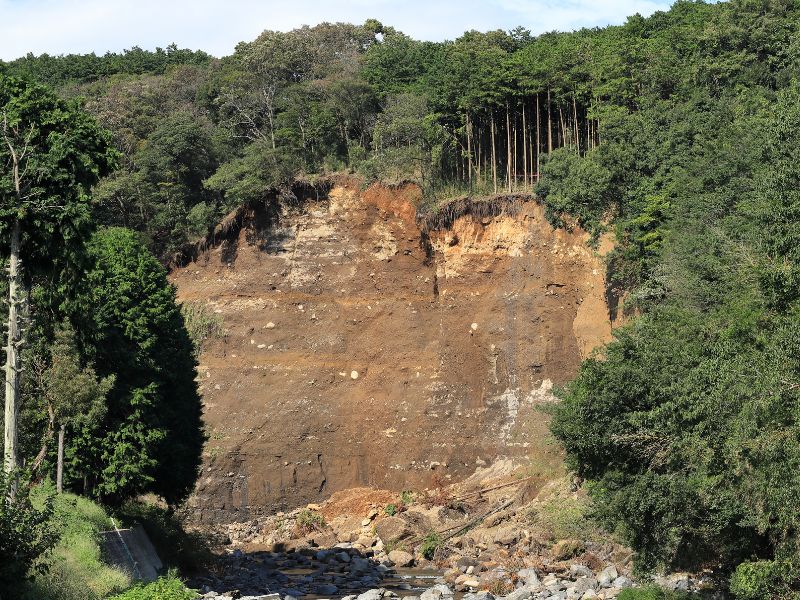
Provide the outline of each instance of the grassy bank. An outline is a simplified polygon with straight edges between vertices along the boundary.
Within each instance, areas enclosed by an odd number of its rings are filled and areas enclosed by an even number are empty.
[[[42,505],[48,495],[55,495],[52,525],[60,534],[60,540],[53,551],[39,561],[47,570],[36,574],[31,581],[20,584],[18,600],[103,600],[111,598],[134,600],[157,598],[172,600],[193,598],[197,595],[186,589],[173,571],[149,586],[136,585],[125,572],[104,562],[101,544],[101,532],[113,528],[112,515],[106,508],[88,499],[68,493],[56,495],[51,484],[44,484],[33,491],[34,504]],[[184,532],[175,518],[159,506],[143,503],[131,503],[114,516],[120,527],[137,522],[143,525],[165,564],[190,569],[199,567],[205,558],[204,545]]]
[[[38,575],[21,590],[21,600],[100,600],[130,587],[131,583],[127,573],[103,563],[100,542],[100,532],[112,528],[110,516],[103,507],[87,499],[71,494],[62,494],[55,497],[55,508],[52,526],[58,530],[61,536],[58,545],[42,560],[48,571]],[[45,484],[34,491],[34,503],[43,503],[46,495],[54,493],[51,486]]]

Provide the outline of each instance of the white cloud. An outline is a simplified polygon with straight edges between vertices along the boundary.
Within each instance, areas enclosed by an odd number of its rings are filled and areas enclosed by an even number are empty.
[[[116,51],[136,45],[149,49],[174,42],[183,47],[205,50],[217,56],[228,55],[239,41],[252,39],[265,29],[287,30],[301,25],[330,21],[362,22],[368,18],[376,18],[417,38],[431,40],[452,39],[466,30],[510,29],[519,25],[531,29],[534,33],[624,22],[626,17],[637,12],[648,14],[667,7],[669,0],[568,0],[564,2],[549,0],[360,0],[325,1],[321,0],[201,0],[0,0],[0,59],[12,59],[30,52],[51,54]]]

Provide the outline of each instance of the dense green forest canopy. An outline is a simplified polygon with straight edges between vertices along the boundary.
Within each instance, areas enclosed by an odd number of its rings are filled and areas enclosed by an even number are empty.
[[[800,300],[800,6],[796,0],[735,0],[715,4],[684,0],[650,17],[633,16],[622,26],[533,36],[527,30],[470,32],[451,42],[420,42],[374,20],[358,25],[327,23],[286,32],[267,31],[222,59],[172,47],[152,53],[138,49],[104,56],[27,57],[0,65],[0,70],[49,83],[65,97],[76,98],[112,135],[122,166],[94,186],[94,223],[136,230],[164,265],[180,259],[182,248],[207,234],[224,215],[243,204],[291,195],[291,182],[339,171],[358,172],[368,181],[416,180],[424,187],[426,211],[453,195],[535,191],[553,224],[615,234],[616,247],[607,264],[612,311],[625,310],[630,321],[603,352],[586,361],[555,412],[552,430],[565,446],[572,466],[586,479],[601,518],[637,549],[640,567],[710,568],[733,575],[732,588],[739,598],[793,597],[800,589],[800,509],[800,353],[797,347]],[[134,244],[117,229],[92,245],[101,291],[118,260],[109,243]],[[123,385],[141,395],[141,411],[153,400],[148,387],[134,376]],[[146,456],[131,462],[152,475]],[[141,360],[158,362],[158,356],[145,353]]]

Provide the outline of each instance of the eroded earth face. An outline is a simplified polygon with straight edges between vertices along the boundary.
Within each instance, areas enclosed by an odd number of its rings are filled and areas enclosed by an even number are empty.
[[[548,441],[545,418],[536,405],[552,401],[551,387],[571,379],[582,357],[610,337],[611,326],[604,297],[604,266],[582,231],[553,230],[536,201],[525,202],[515,215],[489,218],[459,217],[448,230],[430,232],[431,258],[423,247],[413,205],[419,193],[413,186],[391,189],[375,186],[364,192],[347,183],[333,188],[328,197],[271,215],[253,213],[237,239],[225,242],[172,274],[180,301],[201,304],[221,318],[226,335],[206,341],[198,370],[209,438],[203,469],[191,505],[200,521],[230,521],[316,501],[344,488],[370,485],[388,489],[416,488],[460,479],[501,456],[526,456],[534,463],[560,460]]]

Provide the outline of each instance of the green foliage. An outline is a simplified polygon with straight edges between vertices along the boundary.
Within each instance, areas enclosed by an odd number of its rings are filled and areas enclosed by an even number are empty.
[[[586,539],[591,531],[593,536],[599,538],[601,534],[598,524],[592,519],[591,510],[591,504],[589,498],[584,496],[576,496],[568,490],[566,479],[560,486],[554,486],[549,492],[540,494],[540,501],[531,510],[529,517],[531,524],[552,540],[571,539]]]
[[[45,87],[0,74],[0,161],[0,248],[3,256],[8,256],[11,224],[19,220],[22,230],[22,257],[27,281],[37,276],[49,278],[48,292],[54,295],[75,279],[81,260],[82,243],[91,228],[89,189],[115,165],[118,155],[111,147],[111,136],[74,103],[65,102]],[[12,155],[19,159],[20,198],[15,190]]]
[[[793,82],[770,108],[759,104],[737,116],[726,115],[724,126],[711,117],[715,130],[694,150],[709,157],[685,169],[671,185],[677,216],[670,220],[671,235],[664,238],[649,285],[659,291],[642,294],[644,315],[616,333],[616,340],[599,356],[585,362],[554,416],[553,431],[566,447],[571,465],[588,480],[599,514],[607,526],[618,531],[639,553],[640,567],[693,567],[713,559],[728,571],[755,556],[768,562],[746,563],[734,580],[739,594],[756,593],[769,581],[768,565],[797,561],[797,519],[792,500],[800,490],[795,470],[800,461],[797,383],[800,372],[796,357],[798,293],[793,284],[796,255],[793,182],[800,176],[796,154],[799,86]],[[746,141],[757,159],[743,165],[740,155],[719,151],[733,140]],[[780,569],[781,593],[797,585],[796,570]],[[651,207],[662,203],[651,199],[646,204]]]
[[[434,531],[431,531],[424,537],[418,551],[422,554],[422,556],[428,560],[432,560],[435,556],[436,552],[442,544],[442,540],[440,535]]]
[[[325,526],[325,521],[323,515],[309,509],[304,509],[296,516],[296,526],[299,531],[308,533],[309,532],[318,530]]]
[[[130,578],[126,573],[108,565],[103,561],[99,532],[111,529],[112,524],[109,516],[101,506],[85,498],[68,494],[54,495],[53,485],[46,484],[33,490],[34,505],[41,505],[48,497],[53,499],[54,512],[50,526],[61,537],[53,551],[40,561],[45,570],[36,575],[22,593],[23,600],[101,600],[112,594],[127,588],[130,584]]]
[[[70,480],[75,485],[87,478],[91,492],[107,501],[116,502],[151,490],[171,503],[181,501],[192,489],[200,459],[203,437],[200,415],[200,402],[195,381],[195,361],[192,344],[175,298],[175,290],[166,279],[166,272],[133,232],[117,228],[100,231],[94,236],[89,249],[94,265],[85,278],[85,302],[94,308],[81,319],[84,342],[101,376],[116,374],[115,384],[108,396],[108,412],[97,433],[83,428],[68,450]]]
[[[148,584],[140,584],[122,593],[110,597],[109,600],[193,600],[199,597],[198,593],[187,588],[174,571]]]
[[[384,510],[385,514],[389,516],[394,516],[398,513],[398,509],[397,505],[392,503],[387,505]]]
[[[37,509],[32,503],[28,480],[22,473],[16,472],[10,475],[2,471],[0,475],[0,597],[9,597],[31,574],[45,572],[47,567],[41,560],[53,547],[59,539],[59,532],[52,527],[53,507],[53,497],[49,494]],[[16,493],[12,495],[12,488],[16,488]]]
[[[404,506],[411,506],[414,502],[414,498],[415,496],[413,491],[407,490],[402,490],[400,500]]]
[[[564,218],[575,219],[579,225],[595,232],[599,230],[604,217],[611,209],[619,193],[614,189],[611,172],[598,152],[592,152],[583,157],[567,147],[555,151],[543,164],[541,173],[543,179],[535,190],[545,204],[549,219],[559,226],[565,226]]]
[[[81,55],[74,54],[55,56],[44,54],[37,56],[30,54],[7,63],[8,68],[12,71],[53,86],[71,83],[80,83],[92,81],[115,74],[162,74],[170,67],[186,64],[207,64],[212,58],[204,52],[179,49],[172,43],[164,49],[158,48],[153,52],[136,47],[117,53],[108,52],[101,57],[93,53]]]
[[[637,588],[628,588],[621,591],[618,600],[687,600],[696,597],[686,593],[665,590],[657,586],[654,585]]]
[[[753,600],[770,597],[776,597],[776,566],[774,561],[744,562],[738,565],[731,578],[730,590],[734,597],[744,600]]]

